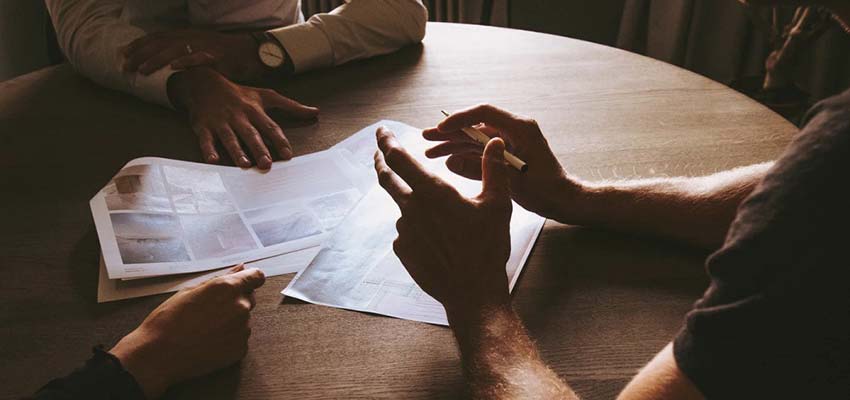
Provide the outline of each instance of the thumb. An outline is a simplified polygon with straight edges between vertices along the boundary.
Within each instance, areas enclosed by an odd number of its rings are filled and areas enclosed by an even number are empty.
[[[501,138],[492,138],[487,144],[483,153],[481,169],[482,171],[482,195],[488,197],[510,197],[508,169],[504,159],[505,143]]]
[[[276,108],[283,111],[288,115],[300,119],[311,119],[316,117],[319,112],[319,108],[304,105],[296,101],[281,95],[273,90],[260,91],[263,103],[265,108]]]
[[[256,268],[249,268],[232,274],[231,277],[237,280],[239,286],[247,293],[252,291],[262,286],[265,282],[265,276],[263,272]]]
[[[239,264],[231,268],[227,271],[227,274],[233,274],[244,270],[245,268],[244,262]]]

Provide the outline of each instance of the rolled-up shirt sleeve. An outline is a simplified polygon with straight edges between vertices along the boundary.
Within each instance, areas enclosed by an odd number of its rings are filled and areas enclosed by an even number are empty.
[[[144,30],[129,23],[120,17],[125,2],[121,0],[46,0],[46,4],[57,34],[58,42],[64,53],[76,71],[103,86],[129,93],[148,101],[168,107],[172,106],[167,94],[167,80],[174,72],[169,66],[147,76],[136,73],[125,73],[122,68],[124,60],[122,52],[123,47],[138,38],[147,34]]]
[[[392,52],[404,46],[421,41],[425,34],[425,27],[427,19],[427,10],[420,0],[349,0],[329,13],[313,15],[307,22],[269,31],[284,45],[291,59],[296,73],[318,68],[340,65],[353,60],[371,57]]]

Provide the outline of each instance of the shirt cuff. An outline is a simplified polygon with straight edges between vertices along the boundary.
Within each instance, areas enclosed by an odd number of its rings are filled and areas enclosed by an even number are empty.
[[[295,73],[303,72],[309,70],[333,65],[333,50],[329,41],[325,33],[309,21],[304,23],[289,26],[269,31],[285,48],[291,59]]]
[[[167,85],[169,77],[178,71],[167,66],[147,76],[137,73],[131,73],[130,79],[132,91],[144,100],[158,104],[173,109],[175,109],[168,96],[167,89]]]

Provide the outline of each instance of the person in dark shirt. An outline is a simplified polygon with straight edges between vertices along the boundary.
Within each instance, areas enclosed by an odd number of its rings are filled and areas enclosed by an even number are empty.
[[[591,226],[652,235],[717,250],[706,262],[711,285],[687,315],[681,332],[623,389],[620,399],[730,399],[785,398],[850,399],[850,311],[848,237],[850,206],[844,187],[850,173],[850,90],[816,105],[808,114],[804,126],[777,162],[754,165],[699,178],[668,178],[597,184],[584,183],[566,173],[555,158],[536,122],[486,104],[455,113],[436,127],[422,132],[426,139],[442,142],[425,152],[431,158],[448,156],[447,167],[459,175],[482,181],[482,192],[474,198],[462,197],[452,186],[426,171],[386,129],[378,129],[375,165],[380,184],[402,209],[394,251],[421,288],[443,304],[458,343],[470,394],[474,398],[577,398],[570,386],[546,366],[511,306],[504,266],[510,253],[509,225],[512,199],[529,210],[566,224]],[[506,166],[502,154],[507,145],[519,158],[535,162],[523,175]],[[467,139],[460,128],[477,125],[492,138],[484,149]],[[850,3],[835,2],[837,15],[850,22]]]
[[[28,399],[40,400],[103,399],[154,399],[162,395],[168,387],[181,381],[208,373],[235,363],[246,354],[250,332],[249,316],[255,303],[253,291],[265,282],[264,274],[256,268],[246,269],[240,264],[227,274],[190,289],[180,291],[151,312],[138,328],[123,338],[108,352],[99,347],[95,347],[93,357],[83,366],[64,378],[54,379]]]

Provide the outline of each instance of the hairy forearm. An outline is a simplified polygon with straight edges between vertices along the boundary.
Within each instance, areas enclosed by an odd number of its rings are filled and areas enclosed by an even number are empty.
[[[460,348],[463,366],[471,398],[479,399],[517,399],[521,398],[548,399],[573,399],[577,398],[570,388],[550,369],[545,365],[519,319],[509,304],[489,307],[471,312],[449,312],[449,320]]]
[[[664,178],[615,182],[602,182],[584,184],[578,205],[571,201],[565,201],[561,206],[565,216],[557,219],[564,223],[609,229],[618,231],[650,235],[683,242],[712,250],[720,246],[742,200],[749,195],[773,163],[762,163],[701,177]]]

